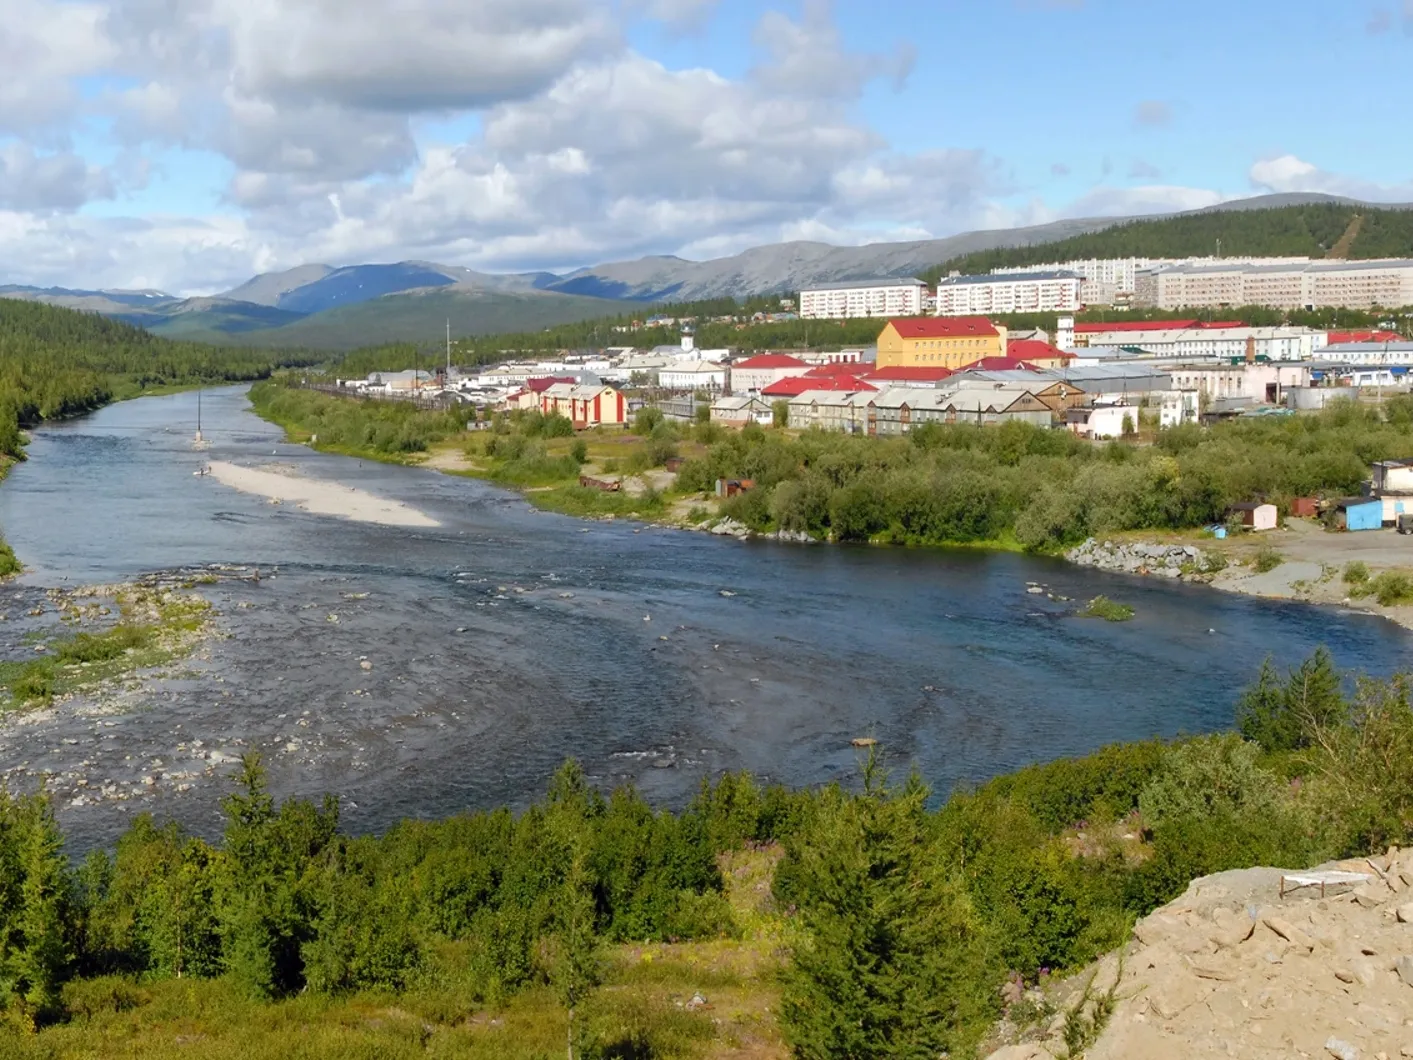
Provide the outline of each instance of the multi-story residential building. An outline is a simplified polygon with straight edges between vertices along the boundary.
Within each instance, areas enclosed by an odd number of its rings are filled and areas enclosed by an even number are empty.
[[[1291,264],[1253,263],[1184,264],[1151,269],[1137,274],[1134,300],[1138,305],[1163,309],[1256,305],[1285,309],[1354,308],[1367,309],[1413,305],[1413,259],[1394,259],[1374,261],[1317,261]]]
[[[1070,272],[1079,276],[1086,286],[1081,292],[1085,304],[1097,304],[1098,299],[1090,296],[1089,292],[1100,293],[1111,289],[1115,296],[1125,296],[1134,294],[1139,273],[1172,266],[1187,265],[1239,264],[1290,265],[1310,262],[1308,257],[1250,258],[1177,258],[1171,259],[1132,257],[1111,259],[1087,259],[994,269],[993,274],[1025,274],[1059,272]]]
[[[1081,277],[1069,272],[954,276],[939,281],[936,294],[936,316],[947,317],[1028,312],[1076,312],[1080,307]]]
[[[891,320],[880,334],[878,342],[877,368],[905,366],[942,367],[956,369],[993,357],[1005,357],[1006,329],[983,317],[938,317],[934,318]]]
[[[799,316],[806,319],[837,319],[906,316],[917,316],[923,313],[927,287],[921,280],[908,278],[816,285],[801,291]]]

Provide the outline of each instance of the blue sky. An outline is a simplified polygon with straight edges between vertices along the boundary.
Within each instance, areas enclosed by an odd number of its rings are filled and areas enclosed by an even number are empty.
[[[1162,212],[1271,191],[1322,191],[1384,201],[1413,202],[1413,152],[1402,133],[1413,47],[1413,0],[1369,4],[1311,0],[1195,0],[1179,8],[1137,0],[779,0],[181,0],[11,0],[0,42],[8,66],[0,103],[0,282],[163,288],[186,293],[219,291],[255,272],[306,264],[425,258],[492,271],[571,267],[662,252],[702,258],[796,237],[839,243],[930,237],[1079,216]]]

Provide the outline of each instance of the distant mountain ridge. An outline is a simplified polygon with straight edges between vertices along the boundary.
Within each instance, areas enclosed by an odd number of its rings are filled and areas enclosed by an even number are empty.
[[[983,262],[990,251],[998,262],[1017,255],[1004,253],[1056,244],[1082,246],[1086,237],[1137,222],[1191,219],[1209,229],[1212,215],[1323,204],[1396,211],[1413,207],[1371,204],[1327,195],[1283,193],[1234,201],[1195,211],[1142,217],[1080,218],[1015,229],[978,231],[937,239],[843,247],[805,240],[758,247],[727,257],[702,262],[659,255],[579,269],[564,275],[547,272],[492,274],[425,261],[346,265],[308,264],[280,272],[262,274],[213,297],[181,298],[161,292],[0,286],[0,295],[102,313],[165,335],[211,341],[336,348],[398,340],[431,341],[450,318],[455,336],[529,330],[620,312],[632,305],[792,292],[816,283],[934,274],[940,264],[960,259]]]

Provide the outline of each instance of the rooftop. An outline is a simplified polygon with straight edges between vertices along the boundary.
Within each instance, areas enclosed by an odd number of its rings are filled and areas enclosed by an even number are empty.
[[[974,275],[965,275],[945,278],[939,281],[938,287],[1024,281],[1069,280],[1081,280],[1077,273],[1066,271],[1048,271],[1033,273],[1009,273]]]
[[[905,286],[910,287],[927,287],[925,283],[918,279],[909,277],[903,278],[899,277],[867,280],[860,280],[821,284],[816,284],[803,288],[802,293],[842,290],[884,288]]]
[[[761,392],[762,396],[770,398],[792,398],[808,392],[817,391],[838,391],[849,392],[868,391],[878,389],[863,380],[851,376],[810,377],[796,376],[783,379],[764,388]]]
[[[739,369],[769,369],[791,367],[808,368],[806,363],[794,357],[783,354],[762,354],[750,358],[732,367]]]
[[[973,337],[978,336],[994,337],[999,335],[994,325],[984,316],[957,317],[899,318],[888,322],[903,339],[929,339]]]

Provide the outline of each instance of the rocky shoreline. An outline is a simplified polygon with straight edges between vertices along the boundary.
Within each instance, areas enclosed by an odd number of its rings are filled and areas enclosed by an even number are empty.
[[[1225,557],[1218,553],[1205,551],[1193,545],[1166,545],[1137,542],[1119,543],[1091,538],[1063,555],[1066,560],[1079,566],[1114,572],[1153,576],[1162,578],[1207,584],[1228,565]]]

